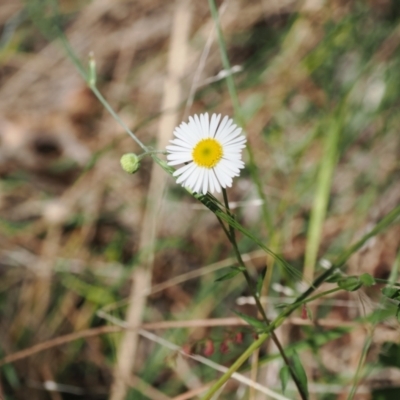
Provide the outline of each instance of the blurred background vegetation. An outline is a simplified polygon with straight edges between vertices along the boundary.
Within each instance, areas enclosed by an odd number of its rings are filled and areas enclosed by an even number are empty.
[[[139,264],[144,215],[152,198],[148,188],[154,174],[151,157],[143,160],[141,170],[132,177],[122,171],[118,162],[123,153],[141,151],[92,94],[58,39],[62,31],[86,69],[91,51],[95,56],[99,90],[120,116],[145,144],[158,148],[160,120],[166,113],[178,113],[178,123],[189,115],[206,111],[234,115],[233,105],[223,77],[220,51],[207,1],[113,0],[59,0],[56,14],[52,2],[33,0],[22,1],[0,1],[0,356],[21,355],[1,366],[0,399],[105,399],[109,397],[122,333],[110,331],[118,326],[98,315],[104,308],[119,321],[124,321],[131,287],[131,276]],[[266,295],[268,316],[275,317],[278,305],[301,292],[301,273],[307,283],[344,249],[367,231],[400,202],[400,2],[396,0],[228,0],[218,3],[225,40],[254,161],[228,192],[239,221],[292,264],[300,274],[274,269]],[[143,322],[158,336],[228,367],[254,339],[254,332],[234,316],[233,309],[256,316],[256,310],[246,297],[250,294],[242,278],[216,282],[234,262],[231,249],[216,219],[160,169],[158,173],[168,182],[156,218],[156,243]],[[382,400],[400,398],[400,336],[395,311],[382,315],[371,330],[371,321],[364,317],[379,307],[381,285],[353,293],[343,292],[311,304],[308,317],[300,310],[277,331],[284,346],[297,348],[308,376],[310,399],[347,399],[365,342],[371,339],[355,399]],[[141,337],[126,399],[192,399],[221,373]],[[400,227],[397,223],[372,239],[349,260],[345,271],[352,276],[367,273],[386,280],[399,263]],[[184,6],[191,17],[184,74],[179,77],[180,105],[170,110],[162,104],[176,10]],[[279,371],[281,364],[274,347],[269,343],[260,350],[259,383],[280,392]],[[265,266],[266,258],[248,239],[239,236],[239,244],[255,280]],[[239,383],[231,380],[219,398],[234,399],[265,399]],[[86,332],[85,337],[68,337],[57,346],[52,340],[76,332]],[[289,385],[285,395],[296,399],[295,387]],[[259,177],[264,199],[254,183],[254,175]],[[325,198],[326,214],[315,211]],[[51,344],[46,348],[34,351],[38,343]],[[241,371],[246,375],[251,368],[249,362]],[[175,327],[164,322],[180,322]]]

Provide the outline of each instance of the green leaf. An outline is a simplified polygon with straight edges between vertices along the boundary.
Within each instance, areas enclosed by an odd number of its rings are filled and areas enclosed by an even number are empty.
[[[299,383],[300,387],[300,388],[308,400],[309,397],[307,376],[304,369],[299,356],[298,355],[296,351],[293,351],[292,358],[291,356],[292,362],[292,370],[296,377]]]
[[[257,280],[257,295],[260,296],[261,294],[263,284],[267,270],[267,268],[264,268],[259,276]]]
[[[87,300],[96,304],[101,305],[113,303],[115,300],[108,288],[103,287],[90,284],[74,276],[70,275],[65,275],[62,279],[62,284],[69,289],[73,291]]]
[[[21,382],[20,381],[13,365],[11,364],[7,364],[3,366],[2,367],[2,371],[7,382],[12,388],[17,388],[21,386]]]
[[[382,294],[387,297],[394,300],[400,300],[400,289],[397,289],[393,287],[387,287],[389,286],[382,288]]]
[[[342,289],[348,291],[355,291],[359,289],[362,285],[362,283],[359,278],[360,277],[354,276],[351,276],[343,278],[342,279],[338,281],[338,286]]]
[[[290,303],[278,303],[274,305],[275,308],[279,310],[281,309],[285,309],[289,304],[290,306]]]
[[[258,319],[247,315],[237,311],[233,310],[234,313],[236,314],[250,325],[257,329],[258,331],[261,330],[265,330],[266,326],[265,322],[262,321]]]
[[[363,273],[359,278],[363,285],[368,286],[368,287],[371,286],[375,285],[376,283],[375,279],[369,274],[367,273]]]
[[[281,369],[279,373],[280,378],[281,382],[282,389],[282,393],[284,393],[286,389],[289,377],[290,377],[290,368],[286,365],[284,365]]]
[[[219,282],[224,281],[231,279],[242,272],[241,271],[239,268],[232,267],[230,272],[215,280],[215,282]]]
[[[336,272],[337,273],[332,274],[329,278],[325,280],[325,282],[332,283],[336,283],[342,279],[343,277],[344,276],[340,273]]]

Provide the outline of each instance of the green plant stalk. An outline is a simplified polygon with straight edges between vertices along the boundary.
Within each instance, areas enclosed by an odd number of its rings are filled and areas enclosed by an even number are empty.
[[[281,266],[285,268],[294,275],[296,279],[301,279],[301,273],[297,269],[292,266],[285,260],[279,255],[266,246],[262,241],[257,238],[250,232],[229,215],[222,210],[210,197],[209,195],[205,196],[203,195],[193,194],[193,196],[199,200],[208,208],[218,217],[249,238],[268,254],[269,254],[275,258]]]
[[[269,332],[279,327],[290,314],[300,305],[315,299],[327,293],[323,293],[310,297],[311,293],[317,289],[330,275],[334,273],[336,269],[340,269],[354,252],[360,249],[367,241],[390,225],[394,220],[400,216],[400,204],[383,217],[370,232],[365,235],[357,242],[339,256],[336,262],[331,267],[318,277],[314,281],[310,288],[301,295],[290,305],[267,327],[267,331],[260,336],[235,362],[223,376],[214,384],[203,398],[203,400],[210,400],[213,394],[215,394],[223,384],[229,380],[230,376],[239,369],[242,364],[246,361],[255,350],[259,348],[264,341],[268,338],[270,334]]]
[[[307,237],[307,243],[305,252],[304,273],[304,277],[305,281],[312,281],[314,276],[315,266],[318,254],[318,250],[320,245],[323,224],[326,215],[330,192],[331,188],[334,169],[337,162],[338,154],[338,145],[341,128],[341,119],[339,115],[339,118],[332,118],[330,131],[325,139],[324,149],[317,181],[317,187],[312,208],[310,222]]]
[[[267,230],[270,242],[274,234],[274,225],[273,220],[262,185],[252,148],[249,143],[247,143],[248,163],[248,167],[252,179],[255,184],[258,195],[262,202],[261,208],[263,220]],[[217,8],[214,0],[208,0],[210,11],[216,27],[222,63],[224,68],[227,72],[231,70],[231,67],[227,53],[225,42],[222,32]],[[226,80],[227,85],[230,96],[239,124],[244,128],[244,120],[232,74],[227,73]],[[270,266],[268,263],[269,257],[266,257],[267,273],[262,284],[262,291],[267,293],[273,271],[274,265],[273,261]],[[295,380],[295,382],[301,395],[300,387]]]
[[[247,151],[249,158],[249,168],[251,176],[256,186],[257,194],[262,201],[262,205],[261,209],[264,221],[266,226],[270,241],[272,240],[271,238],[274,232],[274,225],[272,217],[266,201],[266,197],[264,193],[262,188],[262,184],[255,161],[254,155],[252,147],[248,143],[247,147]]]
[[[124,122],[112,108],[99,91],[96,86],[92,85],[89,84],[89,86],[92,91],[96,96],[101,103],[107,110],[112,116],[121,126],[138,145],[147,153],[149,153],[149,148],[142,143],[137,137],[128,127]]]
[[[248,285],[250,291],[252,295],[255,300],[257,307],[263,319],[268,326],[270,323],[266,315],[264,308],[261,303],[259,298],[256,293],[253,287],[250,276],[248,272],[245,264],[242,258],[237,244],[235,232],[234,228],[229,224],[229,232],[225,227],[224,231],[233,247],[237,260],[239,264],[242,268],[242,272],[245,278]],[[222,189],[226,209],[229,216],[234,219],[234,217],[231,213],[229,208],[229,204],[226,191],[225,189]],[[276,337],[276,344],[278,348],[282,348],[277,338]],[[219,220],[223,227],[224,226],[220,218]],[[286,357],[283,353],[283,357],[286,358]]]
[[[275,261],[273,257],[269,255],[266,255],[265,260],[265,264],[266,272],[263,279],[260,294],[259,292],[260,297],[267,297],[269,293],[269,289],[271,285],[274,268]],[[256,380],[260,363],[259,357],[260,355],[259,349],[252,355],[251,368],[251,379]],[[277,230],[272,230],[269,239],[270,246],[273,251],[279,248],[279,244],[281,232]],[[256,390],[253,388],[249,388],[249,399],[254,400],[256,397]],[[290,375],[293,377],[291,365],[286,364],[289,368]],[[303,387],[299,384],[298,388],[300,389]],[[264,307],[268,307],[268,304],[265,304]]]
[[[218,38],[219,45],[221,58],[223,66],[227,73],[226,76],[226,80],[228,89],[235,112],[236,116],[238,120],[239,124],[243,126],[244,122],[240,105],[235,86],[232,74],[228,72],[232,69],[231,68],[226,49],[226,44],[222,32],[219,19],[218,11],[214,0],[208,0],[210,11],[215,24]]]
[[[226,46],[221,27],[217,8],[214,0],[208,0],[210,11],[216,27],[222,64],[224,68],[227,72],[226,79],[228,90],[232,103],[238,124],[244,129],[245,122],[243,116],[238,96],[232,74],[230,73],[231,67],[227,53]],[[262,185],[254,159],[254,154],[249,144],[247,144],[247,149],[249,157],[249,170],[252,178],[256,186],[258,194],[262,201],[262,213],[269,235],[273,230],[273,224],[271,214],[267,206],[267,203],[265,195],[262,189]]]
[[[103,96],[96,86],[96,75],[94,55],[91,53],[89,56],[89,66],[88,73],[80,61],[76,56],[67,39],[64,34],[59,28],[58,26],[54,26],[57,31],[58,38],[61,42],[70,59],[75,66],[82,77],[86,82],[88,86],[92,91],[100,102],[112,116],[129,135],[145,152],[149,152],[149,148],[142,143],[123,121],[113,109]]]
[[[224,226],[221,220],[218,218],[224,229],[224,231],[233,247],[237,260],[242,269],[241,271],[245,278],[249,289],[256,303],[258,311],[259,311],[266,325],[269,326],[270,322],[260,301],[259,297],[253,287],[249,273],[239,251],[236,239],[235,230],[230,224],[229,227],[229,233]],[[301,385],[283,348],[279,340],[274,331],[270,332],[271,337],[279,352],[285,364],[289,369],[290,374],[297,388],[302,399],[307,400],[307,394],[303,390]],[[222,191],[227,214],[234,218],[229,207],[229,203],[226,190],[223,187]]]

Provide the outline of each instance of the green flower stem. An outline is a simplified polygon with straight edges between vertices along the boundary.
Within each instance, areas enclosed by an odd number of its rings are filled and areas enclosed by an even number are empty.
[[[297,308],[302,305],[308,303],[325,296],[339,291],[344,289],[337,287],[323,292],[321,292],[313,296],[307,298],[302,301],[295,301],[295,302],[290,305],[293,306],[297,305]]]
[[[232,245],[238,262],[242,268],[241,271],[245,278],[250,291],[256,303],[258,311],[259,311],[267,327],[271,324],[260,301],[259,297],[256,292],[251,281],[251,279],[238,247],[236,239],[235,230],[230,224],[229,226],[229,233],[224,226],[224,231]],[[272,339],[285,363],[288,367],[293,380],[296,385],[300,395],[303,400],[307,400],[307,395],[304,391],[300,382],[297,377],[287,356],[278,338],[273,330],[270,333]],[[230,212],[229,203],[226,190],[223,187],[222,191],[227,214],[234,219],[234,215]],[[222,221],[218,219],[222,225]]]
[[[62,31],[57,24],[54,28],[56,29],[57,36],[65,50],[70,59],[77,69],[82,77],[87,83],[89,87],[100,102],[106,109],[111,115],[121,126],[138,145],[146,152],[149,150],[147,146],[145,146],[129,128],[113,109],[103,96],[96,86],[96,65],[93,53],[89,54],[89,69],[87,72],[86,70],[76,55],[69,42]]]
[[[138,145],[147,153],[149,153],[149,148],[142,143],[137,137],[128,127],[125,123],[118,115],[113,109],[110,105],[105,99],[96,86],[92,85],[88,81],[88,85],[92,91],[101,103],[107,110],[112,116],[121,126]]]
[[[211,387],[207,393],[201,400],[211,400],[214,394],[230,379],[231,375],[237,371],[241,366],[252,354],[254,352],[267,340],[271,333],[262,333],[259,337],[253,344],[249,346],[243,354],[235,361],[224,375]]]
[[[270,323],[266,315],[264,308],[261,303],[253,287],[250,276],[248,272],[245,264],[242,258],[237,244],[235,232],[234,228],[229,224],[229,233],[225,228],[224,230],[228,238],[231,243],[235,253],[235,255],[239,264],[242,268],[242,272],[245,278],[252,295],[254,298],[258,309],[261,314],[263,319],[268,326]],[[226,190],[222,189],[224,201],[227,212],[230,217],[234,219],[234,217],[230,210]],[[282,348],[278,340],[274,334],[276,341],[277,348]]]
[[[254,155],[249,143],[246,145],[249,157],[249,169],[252,179],[256,186],[258,194],[262,201],[262,213],[269,235],[273,230],[273,223],[270,211],[267,206],[266,198],[262,188],[262,184],[258,172],[256,164],[254,160]],[[208,0],[210,11],[216,27],[220,51],[222,64],[226,72],[230,71],[231,67],[227,53],[226,46],[221,27],[217,8],[214,0]],[[239,125],[244,129],[245,123],[238,96],[232,74],[228,72],[226,75],[226,82],[234,110],[236,119]]]
[[[230,73],[231,67],[226,50],[225,42],[220,24],[217,7],[214,0],[208,0],[210,11],[216,27],[221,57],[222,62],[223,66],[227,73],[226,76],[226,81],[231,100],[235,111],[236,116],[240,125],[244,126],[243,125],[244,120],[235,86],[232,74]]]
[[[151,155],[149,156],[160,154],[165,155],[168,153],[165,151],[152,150],[148,150],[138,155],[139,160],[141,160],[146,156]]]

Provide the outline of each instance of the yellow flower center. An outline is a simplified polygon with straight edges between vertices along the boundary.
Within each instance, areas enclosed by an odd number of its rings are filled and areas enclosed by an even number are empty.
[[[216,140],[212,138],[203,139],[197,143],[193,150],[192,154],[193,160],[197,165],[201,167],[212,168],[219,162],[223,155],[223,149],[220,143]]]

